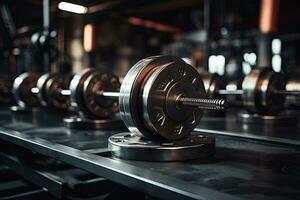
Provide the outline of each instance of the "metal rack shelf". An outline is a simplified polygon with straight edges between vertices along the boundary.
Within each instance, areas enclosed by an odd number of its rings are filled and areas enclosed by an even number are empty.
[[[20,120],[12,120],[12,115],[6,116],[6,120],[0,116],[0,125],[4,128],[0,128],[0,140],[19,146],[62,161],[66,163],[117,183],[162,199],[272,199],[273,195],[283,199],[293,199],[299,195],[300,188],[299,184],[300,178],[298,173],[300,164],[300,147],[293,145],[285,145],[266,142],[262,144],[254,140],[243,140],[239,138],[216,135],[217,144],[215,156],[211,159],[190,161],[182,163],[178,162],[148,162],[121,160],[111,156],[107,147],[107,139],[109,135],[124,131],[122,130],[102,131],[68,130],[60,125],[61,117],[48,113],[46,119],[39,118],[35,121],[32,115]],[[31,125],[32,128],[19,129],[18,131],[13,130],[18,123]]]

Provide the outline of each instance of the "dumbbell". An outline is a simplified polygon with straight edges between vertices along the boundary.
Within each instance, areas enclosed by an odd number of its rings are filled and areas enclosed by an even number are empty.
[[[247,110],[250,113],[262,115],[276,115],[283,110],[286,95],[300,95],[299,92],[285,90],[285,81],[283,75],[275,72],[270,68],[264,67],[266,68],[256,68],[251,71],[244,79],[242,85],[242,89],[234,90],[218,90],[214,92],[220,95],[241,95],[242,97],[243,105]]]
[[[19,107],[23,108],[32,107],[47,106],[56,108],[60,109],[64,109],[68,108],[70,104],[69,102],[69,98],[66,98],[64,94],[64,89],[67,88],[72,76],[68,74],[63,75],[65,76],[47,73],[41,76],[35,73],[23,73],[17,77],[14,81],[12,91]]]
[[[122,82],[119,93],[106,91],[100,91],[102,95],[110,98],[118,96],[119,100],[120,115],[130,132],[120,133],[110,136],[108,144],[113,155],[121,158],[138,160],[157,161],[173,161],[186,160],[209,156],[214,153],[215,145],[214,137],[203,133],[190,134],[193,129],[197,126],[202,117],[204,110],[222,110],[226,108],[228,104],[226,100],[220,99],[211,99],[207,98],[203,82],[199,73],[192,67],[179,58],[170,56],[157,56],[144,59],[135,64],[128,72]]]
[[[120,111],[120,115],[129,130],[134,133],[148,138],[157,139],[178,139],[186,137],[193,128],[197,125],[201,118],[204,109],[223,110],[227,106],[227,102],[222,99],[207,99],[202,80],[198,73],[194,69],[179,58],[168,56],[158,56],[144,59],[139,62],[128,72],[121,85],[117,77],[109,73],[102,69],[93,69],[89,68],[74,76],[70,84],[69,90],[64,91],[66,95],[71,95],[71,103],[82,115],[92,119],[99,119],[106,118]]]
[[[158,56],[156,57],[150,57],[142,60],[132,67],[126,75],[118,92],[118,83],[116,78],[107,78],[108,75],[91,71],[90,73],[84,72],[79,75],[74,77],[70,84],[71,96],[72,102],[83,111],[90,114],[93,113],[94,116],[102,116],[101,112],[105,115],[116,112],[117,104],[111,103],[119,101],[119,108],[121,117],[128,128],[133,133],[147,138],[156,139],[161,139],[176,140],[186,137],[195,127],[199,122],[205,109],[222,110],[227,107],[227,102],[222,99],[207,99],[202,80],[198,72],[179,58],[168,56]],[[113,101],[106,105],[114,106],[106,108],[102,112],[103,106],[97,105],[105,100]],[[106,79],[107,85],[101,82]]]
[[[203,81],[204,85],[207,95],[207,97],[212,98],[220,98],[219,90],[224,90],[226,86],[225,81],[226,80],[217,74],[215,72],[214,74],[210,73],[202,73],[200,74]]]

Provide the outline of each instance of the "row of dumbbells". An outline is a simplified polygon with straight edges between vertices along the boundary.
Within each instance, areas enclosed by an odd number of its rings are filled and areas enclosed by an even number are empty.
[[[190,134],[200,121],[203,115],[204,110],[223,110],[228,107],[228,102],[223,99],[208,98],[201,75],[190,65],[179,58],[170,56],[156,56],[144,59],[135,64],[128,72],[121,85],[118,77],[102,69],[86,69],[75,75],[58,76],[50,74],[39,75],[32,73],[25,73],[15,78],[13,86],[13,93],[19,107],[24,108],[44,106],[49,106],[61,109],[72,107],[78,112],[81,117],[91,119],[110,119],[118,114],[127,127],[130,133],[113,136],[109,139],[109,144],[118,150],[126,146],[126,151],[118,151],[121,156],[129,158],[140,153],[141,159],[144,159],[143,155],[154,147],[155,151],[167,149],[168,155],[162,157],[168,159],[172,154],[177,155],[181,153],[171,153],[175,150],[182,152],[182,159],[190,157],[187,149],[196,149],[200,151],[193,155],[200,156],[204,146],[214,146],[214,138],[199,134],[195,136]],[[234,94],[241,95],[246,109],[252,113],[274,115],[282,111],[285,95],[290,93],[284,90],[285,83],[281,74],[275,72],[268,68],[257,68],[244,78],[242,89],[234,91],[216,90],[219,95]],[[155,146],[152,141],[167,141],[177,141],[170,143],[161,143]],[[132,154],[123,156],[124,152],[128,153],[130,149],[134,149]],[[161,158],[161,152],[158,157]]]

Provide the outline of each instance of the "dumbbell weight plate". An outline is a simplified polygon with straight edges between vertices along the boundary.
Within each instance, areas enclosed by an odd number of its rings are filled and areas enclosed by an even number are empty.
[[[149,78],[144,80],[143,88],[143,113],[144,121],[148,130],[154,134],[156,133],[161,138],[169,140],[178,140],[186,137],[196,126],[199,122],[203,114],[203,110],[192,107],[183,107],[177,103],[177,99],[179,96],[195,98],[205,98],[206,94],[202,80],[198,72],[193,68],[182,62],[175,62],[171,63],[168,63],[163,66],[153,70]]]
[[[48,105],[59,109],[67,109],[70,105],[70,97],[68,96],[64,96],[60,93],[62,89],[63,90],[68,89],[70,82],[71,81],[73,76],[70,74],[66,74],[64,75],[56,75],[51,78],[47,81],[45,89],[46,93],[46,99],[48,103]]]
[[[96,95],[97,92],[106,91],[118,91],[120,84],[117,77],[108,73],[101,69],[94,69],[88,68],[90,69],[85,69],[82,73],[75,75],[70,84],[71,96],[71,105],[77,107],[81,115],[88,118],[95,119],[99,119],[106,118],[118,111],[118,104],[117,100],[112,99],[108,97],[100,97]]]
[[[50,79],[54,77],[54,75],[49,73],[48,73],[41,75],[37,82],[36,86],[39,90],[39,91],[37,95],[40,101],[43,106],[47,106],[48,104],[47,98],[46,95],[47,95],[46,90],[46,84]]]
[[[40,76],[34,73],[24,73],[20,75],[14,80],[12,91],[17,102],[20,107],[35,107],[40,106],[40,103],[38,98],[37,95],[32,93],[31,90],[34,86],[35,88],[39,77]]]
[[[155,140],[173,138],[171,139],[179,138],[177,139],[184,137],[180,134],[167,137],[168,138],[163,137],[164,134],[160,133],[156,133],[152,128],[150,130],[148,124],[146,125],[145,119],[143,113],[144,106],[143,103],[143,98],[147,98],[146,96],[142,96],[143,94],[143,88],[147,81],[150,76],[155,72],[156,68],[160,68],[164,65],[168,65],[172,63],[177,63],[176,65],[186,66],[186,64],[184,61],[176,57],[168,56],[157,56],[153,57],[150,57],[142,60],[133,66],[126,75],[121,86],[119,99],[121,116],[128,129],[133,133],[142,137],[146,137]],[[204,89],[202,82],[199,87]],[[152,120],[152,113],[148,113]],[[163,77],[167,79],[167,76]],[[164,108],[165,110],[168,108]],[[148,121],[150,124],[152,123]],[[164,96],[161,97],[164,98]],[[168,118],[170,117],[166,116]]]
[[[218,93],[219,90],[221,90],[225,89],[225,81],[222,77],[217,74],[206,73],[204,74],[200,74],[201,77],[203,81],[206,93],[206,96],[209,98],[219,98],[220,96]]]
[[[117,98],[106,97],[104,96],[96,95],[94,94],[107,91],[114,92],[119,92],[120,87],[120,83],[117,76],[114,75],[103,70],[97,70],[88,77],[84,83],[84,97],[83,95],[85,105],[87,112],[91,113],[96,117],[101,119],[106,118],[113,115],[119,111],[119,106]]]
[[[279,73],[274,72],[271,68],[258,68],[252,70],[245,78],[242,85],[243,93],[244,91],[243,98],[243,103],[244,105],[250,113],[255,113],[263,115],[275,115],[282,111],[284,105],[285,97],[284,95],[280,95],[273,92],[273,91],[278,90],[285,90],[285,82],[283,76]]]

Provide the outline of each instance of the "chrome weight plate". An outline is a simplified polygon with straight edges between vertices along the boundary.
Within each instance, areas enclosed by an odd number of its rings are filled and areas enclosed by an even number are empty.
[[[71,105],[74,109],[75,111],[79,112],[80,116],[81,115],[87,114],[82,112],[85,108],[84,106],[83,93],[84,82],[88,77],[92,73],[97,69],[87,68],[82,71],[82,72],[75,75],[71,81],[70,84],[69,88],[71,92],[70,101],[71,99]],[[85,116],[88,117],[90,116]]]
[[[48,104],[46,96],[46,84],[50,79],[54,77],[54,75],[49,73],[48,73],[41,75],[37,82],[36,87],[37,87],[39,91],[37,95],[38,98],[43,106],[47,106]]]
[[[153,139],[161,139],[158,134],[152,132],[151,130],[149,131],[143,121],[143,107],[142,92],[141,90],[143,82],[149,77],[155,68],[158,68],[169,63],[178,62],[184,64],[186,63],[179,58],[170,56],[154,56],[142,60],[135,64],[128,72],[124,78],[120,90],[120,94],[119,98],[120,110],[121,117],[128,129],[133,133],[137,135],[142,136]]]
[[[61,94],[61,91],[64,90],[68,89],[69,86],[73,76],[72,74],[65,74],[63,75],[55,75],[47,81],[45,88],[45,95],[48,106],[64,110],[69,108],[70,104],[70,98],[69,96],[65,96]]]
[[[157,68],[153,71],[148,79],[145,79],[141,89],[143,93],[143,116],[144,122],[147,128],[147,131],[153,134],[157,134],[160,138],[168,140],[178,140],[187,137],[200,121],[203,114],[203,110],[193,107],[182,107],[177,101],[179,97],[202,98],[206,97],[204,86],[201,78],[198,72],[188,64],[180,62],[172,62],[174,63],[169,63]]]
[[[201,74],[200,75],[203,81],[206,93],[208,98],[220,98],[218,91],[222,89],[225,89],[226,86],[225,81],[222,77],[217,74],[205,73]]]
[[[113,155],[120,158],[132,160],[153,161],[180,161],[204,158],[211,156],[215,153],[215,141],[214,137],[204,134],[200,133],[196,134],[192,134],[188,137],[178,141],[155,141],[144,138],[132,133],[128,132],[129,133],[121,133],[114,135],[109,138],[109,147],[111,150]]]
[[[23,73],[16,78],[13,83],[13,87],[12,91],[17,103],[20,107],[35,107],[40,106],[40,103],[38,98],[37,95],[32,93],[31,90],[34,86],[35,88],[39,77],[40,76],[34,73]]]
[[[105,91],[119,91],[120,84],[117,77],[101,69],[85,69],[82,73],[75,75],[70,84],[71,96],[71,104],[76,107],[77,107],[80,114],[87,118],[96,119],[106,118],[118,111],[118,100],[108,97],[103,97],[96,94]]]
[[[279,73],[274,72],[271,68],[258,68],[252,70],[245,78],[242,85],[243,91],[244,92],[243,97],[243,103],[244,105],[250,113],[256,113],[262,115],[275,115],[282,111],[284,104],[285,100],[285,96],[277,94],[273,91],[280,90],[285,90],[285,84],[284,77]]]
[[[119,106],[117,98],[105,97],[106,96],[96,95],[106,91],[113,92],[119,92],[120,87],[120,83],[117,76],[114,75],[103,70],[98,70],[93,73],[89,75],[89,76],[84,83],[84,96],[83,96],[86,112],[90,113],[97,118],[107,118],[113,115],[119,111]]]

